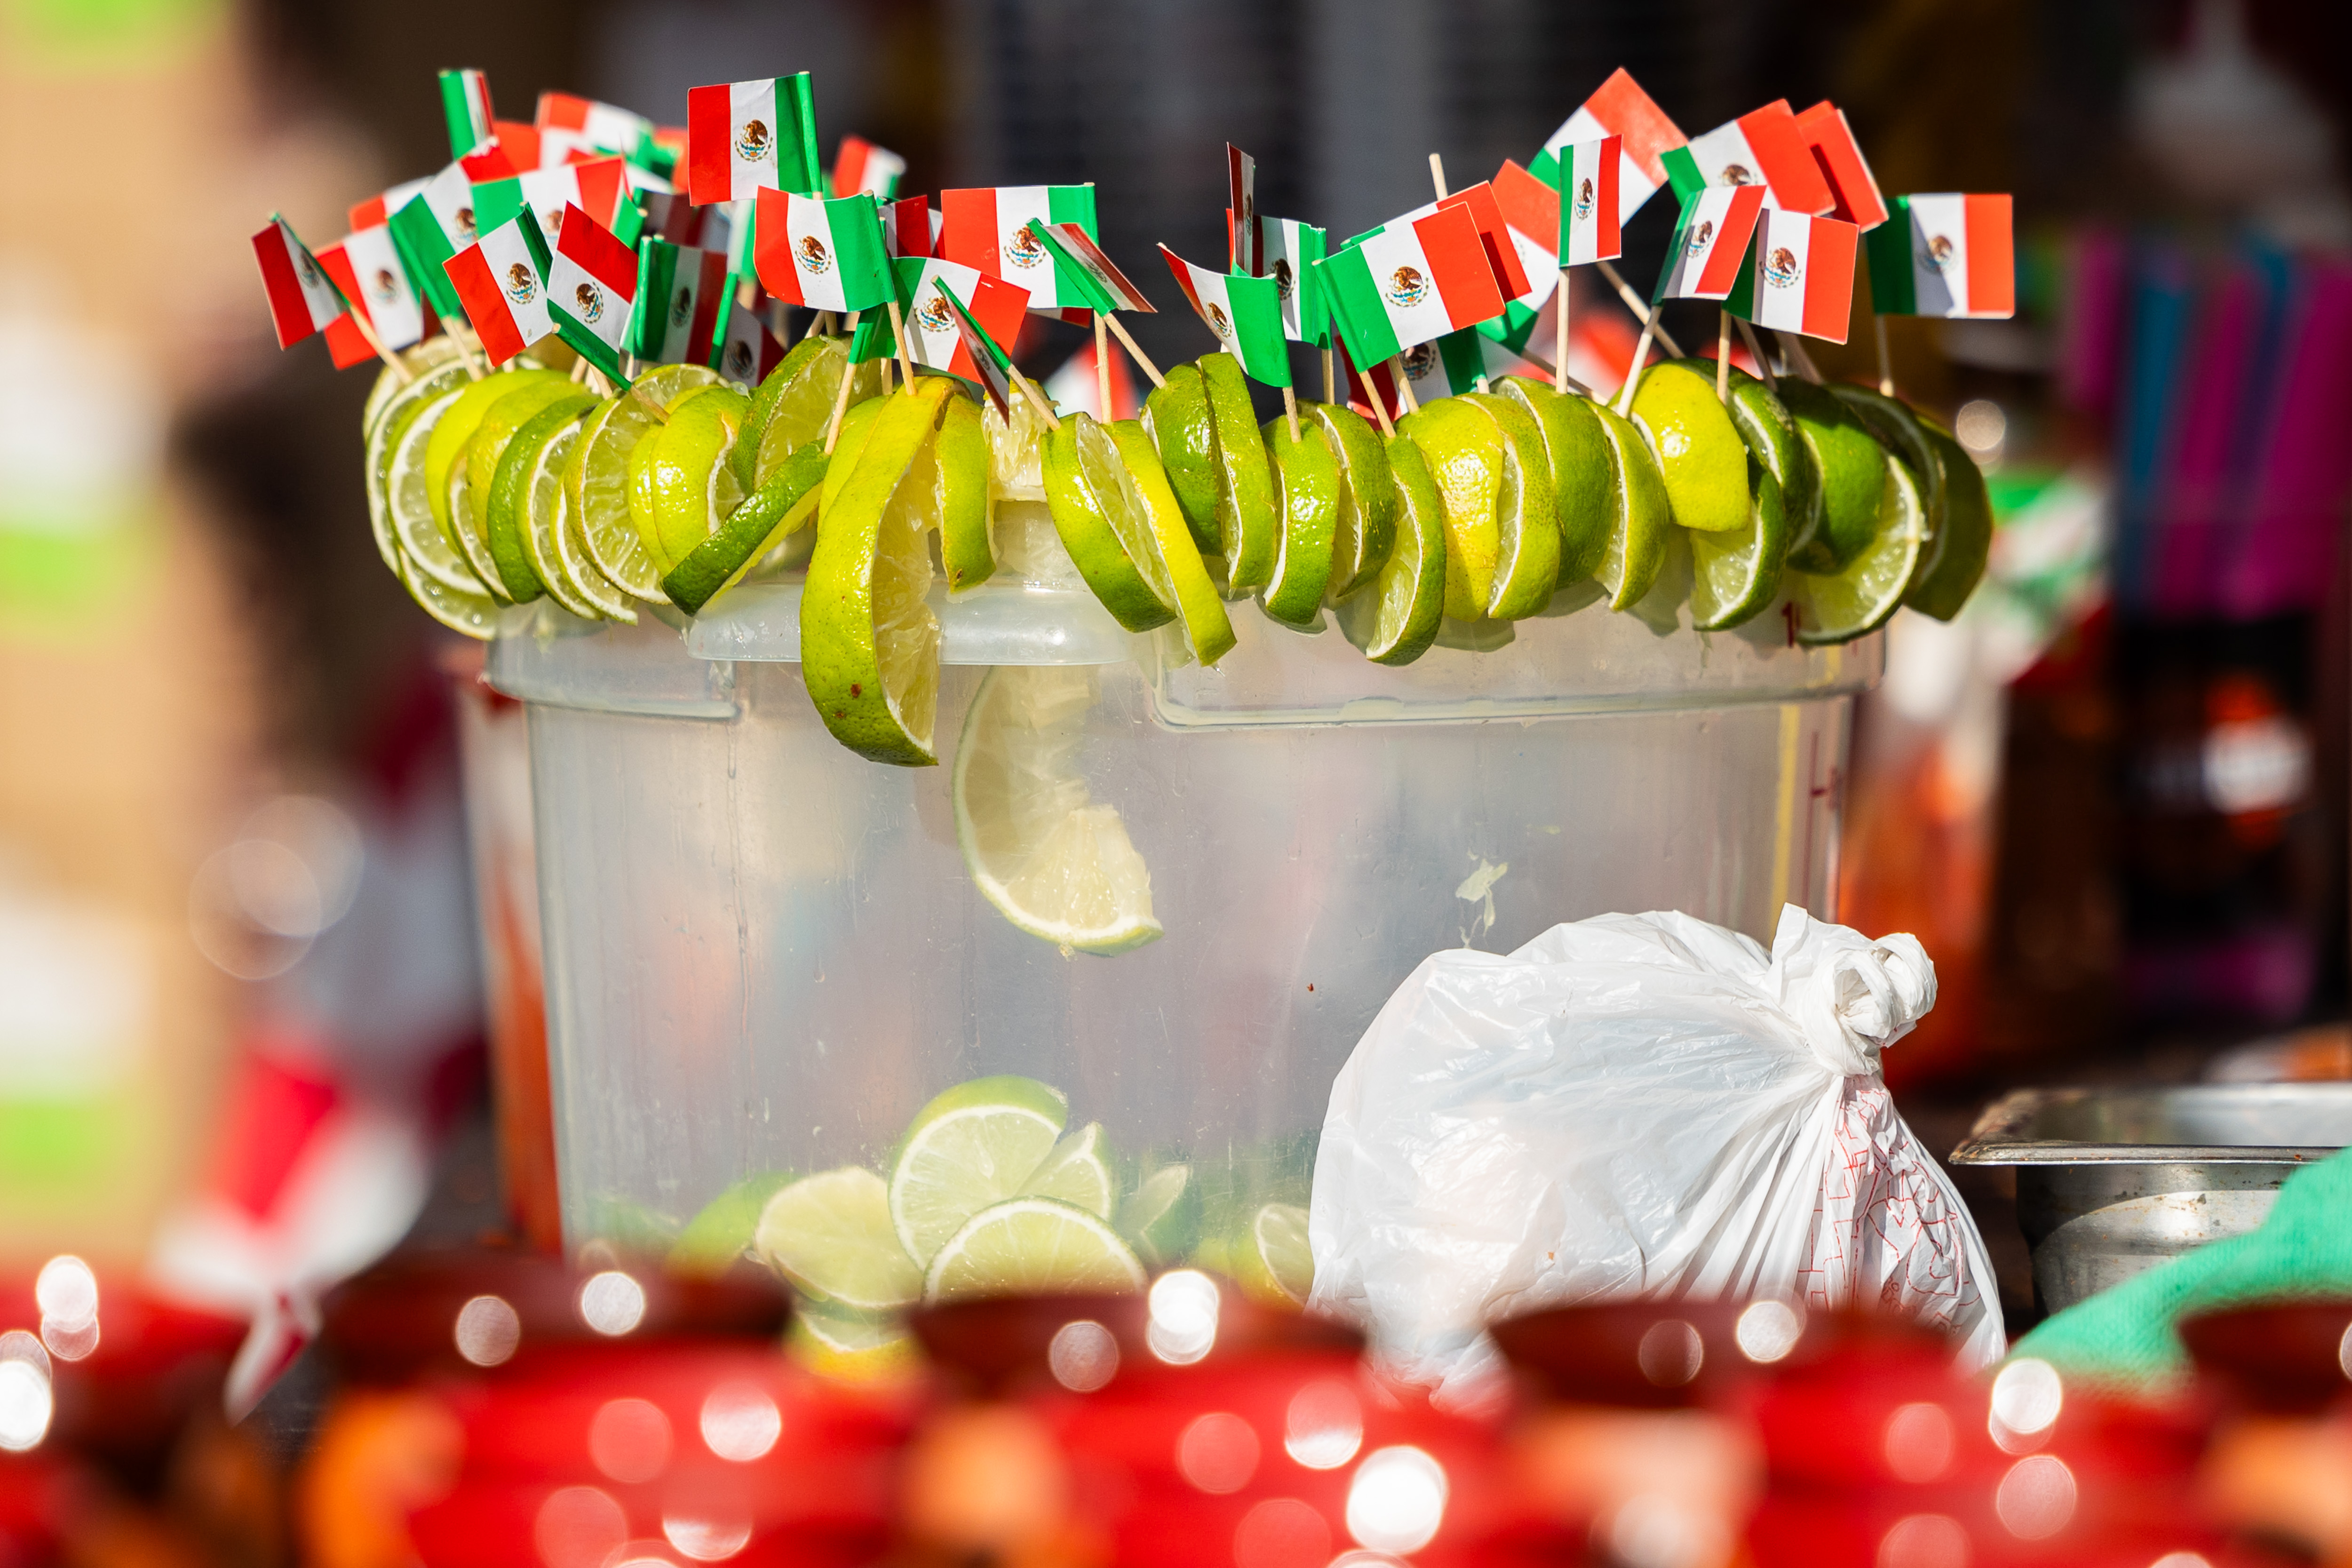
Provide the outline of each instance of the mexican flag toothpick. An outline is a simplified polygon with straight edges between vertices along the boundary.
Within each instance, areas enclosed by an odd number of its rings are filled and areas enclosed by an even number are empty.
[[[478,237],[473,186],[460,163],[454,162],[423,184],[415,195],[391,213],[387,224],[409,269],[436,312],[445,317],[459,316],[462,309],[457,290],[444,270],[448,260]]]
[[[1670,183],[1667,155],[1679,153],[1688,144],[1685,134],[1622,68],[1616,70],[1549,137],[1539,156],[1528,166],[1532,174],[1559,188],[1559,149],[1567,144],[1595,141],[1613,135],[1620,138],[1619,223],[1628,222],[1657,190]]]
[[[1156,314],[1156,308],[1102,250],[1090,234],[1076,223],[1042,224],[1033,220],[1029,231],[1054,254],[1057,278],[1074,293],[1080,295],[1094,316],[1098,396],[1104,406],[1110,406],[1109,381],[1110,368],[1106,331],[1117,333],[1122,345],[1157,387],[1165,380],[1115,316],[1119,310]]]
[[[425,331],[425,308],[385,226],[380,225],[355,230],[317,254],[317,260],[341,295],[349,313],[325,328],[331,354],[338,368],[345,368],[379,353],[408,348],[422,341]]]
[[[656,124],[650,119],[623,108],[575,95],[550,91],[540,94],[533,122],[541,131],[561,131],[595,149],[642,159],[654,150]]]
[[[558,236],[546,271],[547,307],[559,336],[612,381],[625,381],[621,360],[636,297],[638,269],[634,251],[578,205],[567,205],[561,214]]]
[[[728,324],[713,355],[712,367],[727,379],[755,388],[782,357],[784,351],[757,310],[732,300],[728,302]]]
[[[636,295],[643,304],[635,313],[634,338],[628,348],[639,360],[661,363],[702,363],[721,334],[732,300],[726,289],[728,260],[723,251],[680,246],[651,238],[640,249]]]
[[[1162,243],[1159,248],[1179,287],[1198,315],[1250,378],[1280,388],[1290,388],[1291,379],[1278,287],[1274,278],[1217,272],[1188,263]]]
[[[2014,314],[2015,300],[2011,197],[2006,195],[1916,194],[1893,198],[1890,221],[1865,237],[1874,308],[1878,313],[1959,318],[2005,318]]]
[[[554,331],[546,300],[545,280],[549,265],[549,251],[535,216],[526,208],[451,258],[444,267],[492,365],[501,364]]]
[[[1386,226],[1315,264],[1311,270],[1353,359],[1359,365],[1381,363],[1402,351],[1503,313],[1505,301],[1476,224],[1466,206],[1443,205],[1427,216]]]
[[[1843,344],[1847,339],[1859,232],[1853,225],[1837,219],[1765,208],[1759,215],[1746,265],[1724,307],[1732,316],[1774,331],[1793,331]]]
[[[894,199],[907,166],[903,157],[857,136],[845,136],[840,144],[831,176],[830,194],[837,198],[866,194],[886,204]]]
[[[1229,198],[1229,268],[1234,272],[1255,276],[1265,271],[1261,222],[1255,196],[1255,159],[1231,142],[1227,143]]]
[[[438,79],[446,127],[453,158],[463,158],[477,152],[494,138],[494,116],[486,78],[479,69],[442,69]]]
[[[1032,310],[1055,313],[1087,307],[1083,286],[1074,279],[1065,285],[1051,252],[1027,228],[1032,222],[1076,224],[1091,237],[1098,235],[1093,184],[955,188],[940,193],[940,226],[935,254],[1026,289]]]
[[[263,279],[280,350],[320,331],[344,313],[344,304],[334,284],[281,216],[272,214],[268,224],[251,237]]]
[[[779,300],[816,310],[846,312],[878,307],[895,299],[895,288],[875,199],[866,194],[838,199],[806,197],[774,189],[761,193],[755,211],[754,270],[763,287]]]
[[[1723,301],[1738,284],[1749,241],[1757,228],[1766,193],[1759,184],[1701,187],[1685,197],[1664,268],[1626,379],[1618,397],[1617,413],[1627,414],[1655,332],[1655,305],[1672,298]]]
[[[893,200],[885,211],[885,238],[893,258],[926,258],[935,256],[942,222],[940,214],[933,208],[929,195],[919,195]]]
[[[791,77],[697,87],[688,91],[688,189],[696,205],[750,198],[764,188],[814,197],[824,186],[824,174],[818,158],[811,78],[804,72]]]
[[[984,385],[988,381],[956,321],[958,306],[968,311],[990,341],[1010,341],[1019,331],[1028,306],[1026,292],[1016,285],[982,274],[977,269],[937,258],[909,257],[896,260],[908,353],[912,363]],[[875,357],[870,349],[853,357]]]
[[[1885,221],[1890,212],[1843,110],[1826,100],[1798,114],[1797,124],[1836,198],[1831,216],[1867,231]]]
[[[1750,185],[1763,185],[1771,205],[1803,214],[1827,215],[1836,199],[1788,101],[1780,99],[1690,140],[1685,152],[1689,163],[1670,158],[1676,195],[1686,199],[1696,189]]]

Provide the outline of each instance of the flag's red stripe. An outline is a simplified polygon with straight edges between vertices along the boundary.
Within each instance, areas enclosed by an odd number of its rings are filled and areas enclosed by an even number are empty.
[[[538,129],[531,124],[501,121],[493,123],[493,133],[500,150],[519,171],[537,169],[541,163],[541,144]]]
[[[988,277],[1002,279],[1003,270],[997,219],[996,192],[992,186],[948,190],[940,193],[941,225],[935,255],[974,268]]]
[[[1485,240],[1466,205],[1444,205],[1434,213],[1414,221],[1412,227],[1432,269],[1432,280],[1447,308],[1450,323],[1455,330],[1501,314],[1506,303],[1486,250]]]
[[[1833,216],[1866,229],[1885,221],[1889,215],[1843,111],[1826,100],[1798,115],[1798,125],[1833,194]]]
[[[499,365],[520,353],[527,346],[514,322],[502,290],[477,245],[457,253],[444,265],[492,363]]]
[[[571,258],[624,300],[634,300],[637,272],[635,253],[578,205],[567,205],[561,218],[557,250]]]
[[[833,174],[832,195],[837,198],[845,198],[859,193],[873,144],[859,137],[846,135],[841,142]]]
[[[550,127],[578,132],[584,131],[591,101],[579,96],[550,91],[541,93],[534,117],[539,127]]]
[[[1491,182],[1495,198],[1505,220],[1520,233],[1548,250],[1555,247],[1559,231],[1561,195],[1513,160],[1507,160]]]
[[[896,257],[928,258],[932,254],[932,233],[929,196],[918,195],[895,201],[889,206],[890,237]]]
[[[1206,318],[1192,277],[1192,266],[1183,260],[1163,244],[1160,244],[1159,248],[1186,300],[1196,314]]]
[[[1787,100],[1781,99],[1738,118],[1737,122],[1761,166],[1759,171],[1782,208],[1803,214],[1827,214],[1836,201],[1814,159]]]
[[[1083,228],[1076,223],[1049,225],[1055,234],[1121,302],[1118,308],[1143,313],[1157,313],[1153,306]]]
[[[317,331],[299,280],[296,267],[279,226],[274,223],[253,235],[253,244],[263,278],[279,347],[284,349]]]
[[[788,226],[792,203],[803,199],[774,188],[761,188],[757,196],[753,262],[755,274],[771,295],[791,305],[804,305],[806,301],[791,253],[792,241]]]
[[[1596,257],[1606,260],[1622,255],[1620,192],[1623,139],[1620,134],[1602,139],[1596,178]]]
[[[1607,131],[1622,136],[1623,148],[1654,184],[1665,184],[1665,174],[1660,158],[1664,151],[1686,144],[1687,138],[1621,67],[1585,101],[1585,106]]]
[[[1749,185],[1734,188],[1718,233],[1709,251],[1700,275],[1691,289],[1702,297],[1721,298],[1727,296],[1737,280],[1761,210],[1765,192],[1763,186]]]
[[[341,291],[349,309],[365,314],[373,326],[373,314],[367,304],[364,293],[359,287],[355,269],[350,261],[344,244],[340,243],[315,253],[314,258],[321,268]]]
[[[1972,313],[2000,315],[2014,313],[2015,300],[2011,196],[2005,195],[1969,195],[1963,199],[1968,267],[1968,310]]]
[[[625,158],[614,154],[572,163],[574,181],[581,196],[581,205],[598,224],[609,227],[626,195],[627,187]]]
[[[1842,344],[1846,341],[1852,308],[1856,253],[1860,230],[1853,224],[1832,218],[1814,218],[1811,225],[1808,244],[1801,332]]]
[[[492,142],[481,150],[459,160],[461,167],[468,180],[476,184],[484,184],[516,177],[521,171],[497,143]]]
[[[1476,226],[1501,292],[1507,300],[1528,292],[1529,284],[1506,228],[1505,219],[1489,184],[1483,182],[1450,195],[1439,205],[1459,205],[1469,211]]]
[[[687,162],[688,174],[688,193],[693,204],[702,205],[731,199],[731,91],[728,83],[693,88],[689,90]]]
[[[347,314],[336,317],[325,330],[324,336],[334,368],[341,370],[374,358],[374,351],[368,342],[352,317]]]
[[[971,316],[992,338],[1001,343],[1011,342],[1021,328],[1027,307],[1028,291],[1017,285],[982,276],[977,281],[968,308]],[[947,369],[950,374],[973,380],[982,379],[968,346],[960,335]]]
[[[379,195],[352,205],[348,211],[348,227],[354,231],[378,226],[386,223],[389,217],[384,195]]]

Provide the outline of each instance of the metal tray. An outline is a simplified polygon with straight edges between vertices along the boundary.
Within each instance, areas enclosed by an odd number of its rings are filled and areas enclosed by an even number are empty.
[[[1990,1106],[1951,1156],[1952,1163],[2016,1167],[2019,1224],[2032,1250],[2037,1301],[2053,1312],[2212,1241],[2251,1232],[2261,1224],[2284,1181],[2299,1167],[2330,1157],[2352,1143],[2352,1083],[2212,1084],[2164,1088],[2065,1088],[2016,1090]]]

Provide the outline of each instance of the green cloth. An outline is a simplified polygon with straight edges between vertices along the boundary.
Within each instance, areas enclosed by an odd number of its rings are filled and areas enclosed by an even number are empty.
[[[2053,1316],[2019,1341],[2011,1356],[2044,1359],[2070,1379],[2126,1393],[2155,1394],[2185,1378],[2191,1363],[2174,1327],[2187,1314],[2284,1300],[2352,1297],[2352,1150],[2290,1176],[2263,1226],[2252,1234],[2211,1244]]]

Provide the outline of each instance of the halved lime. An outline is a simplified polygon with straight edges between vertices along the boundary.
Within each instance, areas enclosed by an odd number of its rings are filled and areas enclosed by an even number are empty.
[[[810,335],[795,344],[770,372],[751,397],[742,422],[739,443],[730,457],[738,482],[747,493],[756,489],[762,478],[762,466],[772,467],[813,438],[820,441],[837,395],[841,374],[846,366],[846,344],[837,339]],[[777,441],[772,455],[766,449],[765,437],[772,424]]]
[[[388,568],[398,571],[391,500],[393,462],[405,436],[426,408],[441,403],[467,381],[465,366],[454,363],[417,375],[415,380],[401,386],[387,367],[372,399],[363,426],[366,432],[365,467],[371,524],[381,555]],[[386,380],[395,384],[390,394],[383,391]]]
[[[1962,609],[1982,575],[1988,561],[1994,523],[1984,478],[1970,454],[1938,426],[1923,418],[1920,424],[1939,461],[1943,479],[1944,510],[1938,550],[1932,563],[1923,558],[1904,602],[1936,619],[1948,621]]]
[[[1114,1154],[1100,1122],[1091,1122],[1066,1135],[1022,1186],[1023,1194],[1055,1198],[1078,1206],[1107,1219],[1111,1218],[1119,1187]]]
[[[937,1303],[995,1294],[1082,1294],[1138,1292],[1144,1289],[1148,1279],[1140,1260],[1108,1222],[1084,1209],[1049,1198],[1023,1196],[981,1210],[940,1247],[924,1278],[924,1300]]]
[[[1190,531],[1155,447],[1139,420],[1123,420],[1108,427],[1149,517],[1175,599],[1183,635],[1192,658],[1202,666],[1213,665],[1236,644],[1227,610]]]
[[[1906,403],[1866,386],[1834,383],[1829,390],[1844,403],[1886,449],[1891,458],[1910,463],[1920,495],[1922,537],[1918,571],[1932,574],[1940,561],[1945,499],[1943,467],[1920,417]]]
[[[1610,448],[1594,403],[1529,378],[1512,376],[1499,382],[1500,394],[1517,402],[1535,416],[1549,460],[1560,536],[1560,554],[1557,583],[1562,588],[1593,577],[1605,555],[1617,518],[1616,487]]]
[[[892,1228],[887,1188],[882,1178],[865,1167],[848,1166],[803,1178],[779,1188],[764,1205],[751,1242],[755,1255],[802,1289],[859,1311],[885,1311],[912,1304],[920,1294],[921,1270],[904,1250]]]
[[[1094,801],[1076,763],[1097,693],[1095,673],[1085,667],[998,667],[985,677],[967,713],[954,766],[952,790],[959,845],[977,890],[1016,927],[1071,952],[1113,954],[1154,940],[1163,931],[1153,912],[1149,868],[1133,847],[1116,806]]]
[[[635,625],[640,601],[607,575],[589,551],[582,503],[583,472],[590,437],[608,407],[602,404],[581,420],[576,437],[570,440],[562,476],[562,498],[553,545],[558,570],[577,594],[603,616]]]
[[[1342,632],[1373,661],[1398,667],[1415,661],[1433,643],[1443,620],[1446,583],[1446,535],[1442,502],[1419,450],[1411,438],[1401,434],[1386,443],[1386,456],[1397,498],[1396,525],[1391,552],[1376,575],[1373,592],[1353,595],[1339,606]]]
[[[1231,355],[1219,350],[1197,361],[1214,427],[1218,462],[1217,540],[1225,563],[1227,589],[1235,592],[1265,586],[1271,580],[1279,543],[1279,524],[1275,506],[1271,468],[1243,372]]]
[[[1222,555],[1217,509],[1223,488],[1217,453],[1215,426],[1204,381],[1198,366],[1187,363],[1171,367],[1162,384],[1147,395],[1141,423],[1153,441],[1179,506],[1200,551]]]
[[[887,1226],[908,1257],[927,1265],[943,1242],[978,1211],[1018,1194],[1055,1149],[1066,1123],[1067,1100],[1059,1090],[1032,1079],[1005,1075],[967,1080],[935,1096],[911,1121],[895,1156],[887,1187]]]
[[[1276,418],[1262,427],[1261,436],[1269,455],[1280,535],[1272,577],[1259,596],[1269,617],[1295,626],[1315,624],[1331,579],[1340,499],[1340,468],[1321,423],[1302,419],[1297,440],[1293,440],[1286,419]]]
[[[1658,459],[1675,523],[1695,531],[1726,531],[1744,527],[1749,511],[1747,448],[1723,404],[1716,396],[1711,363],[1693,361],[1672,361],[1651,366],[1643,375],[1632,405],[1632,417]]]
[[[1609,541],[1594,574],[1614,611],[1630,610],[1650,592],[1664,564],[1672,514],[1662,475],[1646,442],[1631,424],[1602,404],[1591,405],[1598,418],[1610,457],[1613,515]]]
[[[530,568],[552,598],[573,615],[593,620],[604,617],[601,606],[588,597],[564,568],[560,542],[568,525],[564,476],[580,438],[584,415],[577,412],[542,440],[525,478],[520,534]]]
[[[1884,492],[1887,450],[1851,407],[1825,386],[1799,378],[1783,377],[1780,388],[1780,399],[1795,419],[1819,479],[1820,500],[1816,521],[1796,520],[1788,564],[1797,569],[1818,574],[1834,574],[1866,548],[1876,532],[1880,501]]]
[[[1549,459],[1541,432],[1532,415],[1519,402],[1498,395],[1474,392],[1462,396],[1488,414],[1502,433],[1501,463],[1496,505],[1497,553],[1494,584],[1485,612],[1490,618],[1507,621],[1536,615],[1550,601],[1557,582],[1561,544]]]
[[[572,499],[581,521],[581,537],[592,559],[611,582],[639,600],[662,604],[661,571],[646,549],[630,513],[627,483],[629,459],[644,436],[660,423],[653,411],[688,388],[718,384],[717,374],[699,364],[668,364],[645,371],[626,392],[610,400],[592,419],[583,439]]]
[[[556,431],[574,422],[597,401],[592,395],[575,389],[544,404],[515,430],[504,436],[502,454],[488,484],[488,502],[478,502],[484,541],[506,595],[520,604],[546,591],[528,552],[523,537],[530,474],[539,451]],[[488,419],[476,438],[477,449],[491,436]]]
[[[1501,543],[1496,509],[1502,484],[1504,438],[1500,427],[1484,409],[1460,397],[1433,401],[1397,422],[1398,433],[1412,439],[1424,461],[1443,507],[1446,532],[1445,566],[1445,614],[1465,621],[1480,618],[1492,596]]]
[[[398,563],[399,577],[414,600],[439,624],[462,635],[480,640],[488,640],[495,635],[501,606],[486,595],[458,590],[419,571],[403,550]]]
[[[1920,485],[1908,462],[1897,458],[1887,465],[1878,535],[1843,572],[1834,575],[1791,574],[1791,595],[1798,607],[1797,640],[1808,646],[1840,643],[1858,637],[1884,624],[1899,605],[1913,575],[1923,543],[1924,512]]]
[[[509,370],[490,374],[458,389],[457,398],[440,416],[424,454],[424,479],[428,503],[436,525],[454,554],[461,550],[460,542],[448,508],[453,474],[460,470],[470,442],[492,405],[519,388],[535,384],[565,386],[565,378],[544,370]]]
[[[1047,440],[1043,470],[1052,515],[1066,549],[1098,600],[1127,630],[1142,632],[1165,624],[1176,616],[1175,594],[1148,509],[1110,433],[1086,413],[1069,414]]]
[[[1690,600],[1695,627],[1703,631],[1735,627],[1762,612],[1778,595],[1791,524],[1790,488],[1801,498],[1814,494],[1814,473],[1792,417],[1762,383],[1733,368],[1728,371],[1733,421],[1749,449],[1750,517],[1744,528],[1720,533],[1688,533],[1694,576]]]
[[[1350,407],[1318,403],[1302,403],[1299,416],[1320,426],[1339,462],[1340,484],[1328,601],[1335,602],[1373,583],[1394,544],[1397,510],[1395,486],[1388,467],[1385,445],[1376,426]]]

